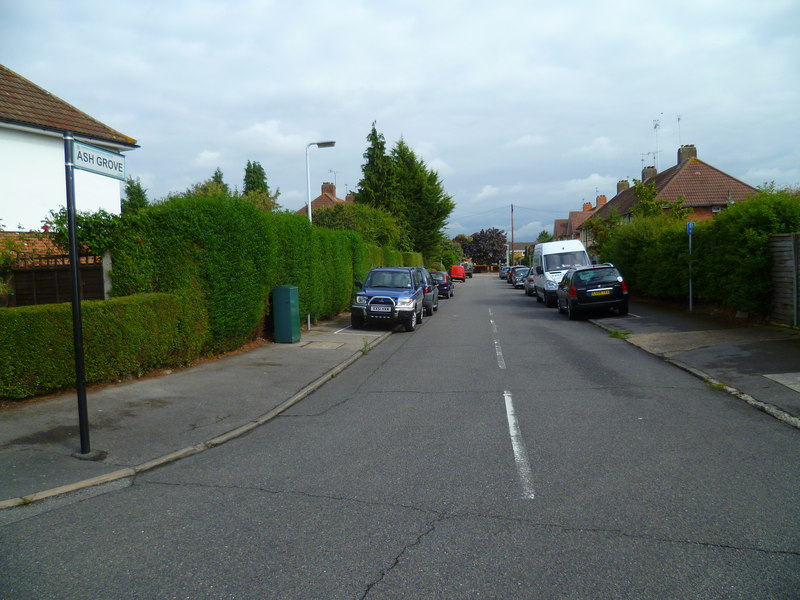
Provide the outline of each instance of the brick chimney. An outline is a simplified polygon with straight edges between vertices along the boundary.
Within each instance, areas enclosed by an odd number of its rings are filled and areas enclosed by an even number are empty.
[[[680,164],[690,158],[697,158],[697,152],[696,147],[692,144],[687,145],[683,145],[678,149],[677,164]]]
[[[592,204],[589,202],[584,202],[583,204],[582,211],[585,212],[592,210]]]
[[[596,197],[596,201],[595,208],[598,208],[606,204],[607,200],[606,196],[604,195],[599,195]]]
[[[355,202],[355,195],[352,193],[348,193],[345,198],[344,201],[351,204]]]
[[[334,198],[336,198],[336,188],[335,184],[328,182],[324,182],[321,187],[321,195],[330,194]]]
[[[657,175],[657,169],[652,165],[643,168],[642,173],[642,181],[643,183]]]
[[[628,180],[627,179],[625,180],[621,180],[617,182],[617,194],[621,193],[621,192],[630,188],[630,184]]]

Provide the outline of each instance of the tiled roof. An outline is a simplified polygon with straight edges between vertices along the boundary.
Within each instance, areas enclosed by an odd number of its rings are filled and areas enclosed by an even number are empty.
[[[68,131],[97,140],[111,142],[117,145],[136,147],[136,140],[109,127],[55,96],[4,66],[0,64],[0,122],[59,132]]]
[[[568,219],[555,219],[554,222],[554,231],[553,233],[554,239],[558,240],[562,237],[567,235],[568,227]]]
[[[683,195],[685,207],[697,207],[726,206],[730,201],[739,202],[757,193],[755,188],[725,173],[695,157],[691,157],[644,182],[654,182],[657,192],[657,198],[671,204]],[[600,217],[606,217],[614,207],[619,215],[629,214],[637,200],[632,187],[622,191],[594,214]]]
[[[314,210],[332,206],[336,204],[349,203],[347,204],[353,203],[353,198],[350,194],[344,199],[336,197],[336,189],[334,184],[328,183],[327,182],[322,184],[322,191],[321,195],[311,201],[312,215]],[[303,205],[303,207],[294,211],[298,214],[307,214],[308,207]]]
[[[48,256],[65,254],[66,253],[53,242],[53,234],[41,232],[14,232],[0,231],[0,246],[5,247],[6,243],[10,243],[14,249],[13,253],[16,255],[22,255],[32,257]]]

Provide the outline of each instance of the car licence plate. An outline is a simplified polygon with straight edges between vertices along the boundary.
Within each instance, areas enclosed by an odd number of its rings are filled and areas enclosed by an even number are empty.
[[[371,309],[372,311],[381,312],[388,312],[392,311],[390,306],[372,306]]]
[[[592,292],[591,293],[592,296],[595,296],[610,295],[612,290],[606,289],[602,290],[596,290]]]

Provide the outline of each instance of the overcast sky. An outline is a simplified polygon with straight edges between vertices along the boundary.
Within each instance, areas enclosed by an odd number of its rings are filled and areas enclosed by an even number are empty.
[[[450,236],[496,226],[510,232],[510,205],[514,205],[516,241],[530,240],[600,193],[613,198],[618,180],[640,178],[643,164],[656,164],[661,171],[675,164],[679,144],[695,144],[700,159],[754,186],[771,180],[782,186],[800,186],[800,4],[795,0],[672,0],[660,3],[622,0],[537,1],[365,0],[184,1],[4,0],[0,4],[0,63],[136,141],[141,147],[126,154],[128,174],[140,178],[152,201],[209,178],[219,166],[228,185],[241,189],[246,161],[260,161],[283,208],[299,209],[306,201],[305,147],[310,141],[336,140],[335,148],[310,150],[312,197],[318,196],[322,181],[335,181],[340,198],[357,187],[372,121],[391,147],[401,137],[440,177],[457,204],[447,229]]]

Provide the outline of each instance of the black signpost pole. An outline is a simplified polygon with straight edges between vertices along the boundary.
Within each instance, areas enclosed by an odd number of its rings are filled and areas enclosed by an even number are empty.
[[[76,381],[80,437],[80,453],[86,455],[90,454],[89,424],[85,383],[85,372],[80,294],[80,283],[79,260],[77,244],[74,174],[73,137],[71,133],[65,133],[64,140],[67,206],[67,222],[68,230],[71,284],[71,293]]]

